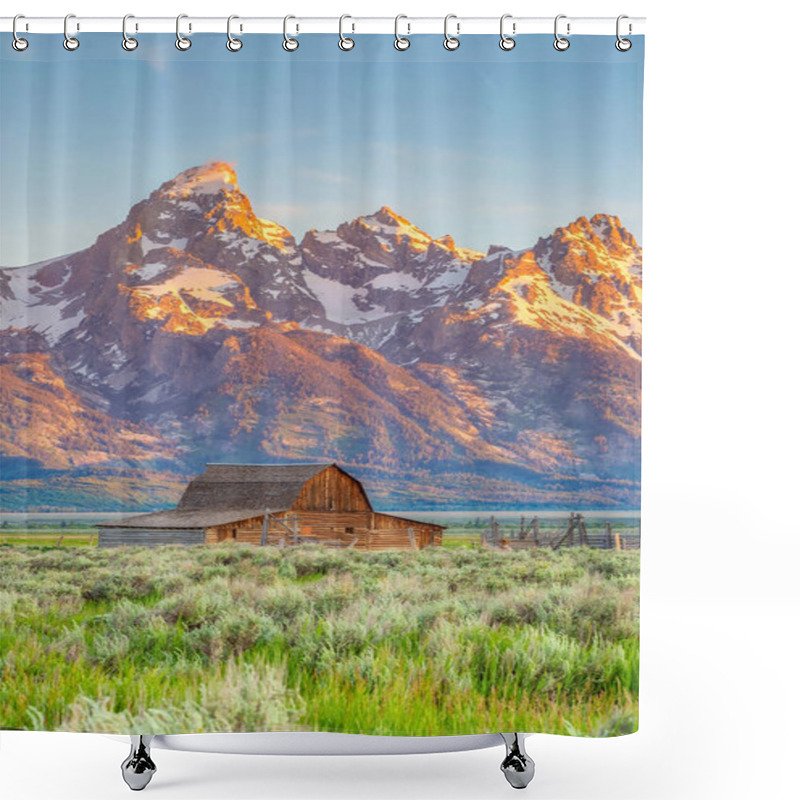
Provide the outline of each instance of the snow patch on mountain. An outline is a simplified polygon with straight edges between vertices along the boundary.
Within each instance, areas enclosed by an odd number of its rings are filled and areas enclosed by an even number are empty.
[[[152,262],[147,264],[137,265],[130,265],[126,268],[126,272],[132,276],[143,281],[150,281],[160,276],[165,272],[169,270],[169,266],[161,262]]]
[[[3,270],[8,289],[8,297],[0,297],[0,325],[5,329],[31,330],[44,335],[49,345],[55,345],[68,333],[78,327],[86,316],[81,306],[80,298],[64,295],[63,290],[70,277],[71,269],[68,263],[63,265],[62,273],[54,280],[48,280],[46,285],[42,285],[40,278],[42,270],[58,261],[58,259],[50,259],[33,265]]]
[[[377,320],[385,317],[387,313],[385,308],[381,306],[370,306],[364,308],[366,293],[366,288],[355,288],[337,281],[320,276],[308,270],[303,270],[303,276],[309,288],[324,307],[327,320],[338,325],[352,325]]]
[[[144,292],[156,297],[169,293],[177,294],[182,293],[204,300],[221,303],[232,307],[232,303],[224,297],[223,292],[239,288],[241,284],[228,273],[213,269],[205,269],[194,267],[189,267],[184,269],[179,273],[163,283],[142,285],[136,286],[135,291]]]
[[[408,291],[412,291],[418,289],[423,286],[423,281],[408,273],[394,271],[392,272],[386,272],[373,278],[369,283],[373,288],[378,289],[386,288],[395,290]]]
[[[165,242],[160,242],[151,238],[146,235],[142,235],[140,242],[140,246],[142,251],[142,258],[144,259],[148,253],[154,250],[165,248],[170,248],[178,250],[184,250],[188,241],[187,237],[182,238],[170,239]]]

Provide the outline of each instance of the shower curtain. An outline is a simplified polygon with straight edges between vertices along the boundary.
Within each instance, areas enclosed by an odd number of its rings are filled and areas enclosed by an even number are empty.
[[[70,51],[58,35],[29,35],[25,51],[2,45],[2,250],[0,254],[0,520],[0,728],[147,733],[316,730],[366,734],[435,735],[517,731],[612,737],[637,730],[640,464],[642,36],[620,51],[613,35],[581,36],[559,51],[550,35],[524,36],[506,51],[492,35],[463,36],[457,49],[442,48],[442,36],[416,35],[403,50],[387,35],[354,35],[347,51],[336,34],[301,34],[293,52],[275,35],[244,35],[238,50],[219,34],[197,34],[183,51],[172,34],[141,34],[136,49],[121,48],[119,34],[84,34]]]

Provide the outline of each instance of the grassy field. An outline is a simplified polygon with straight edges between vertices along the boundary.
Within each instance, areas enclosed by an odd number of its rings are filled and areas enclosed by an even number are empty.
[[[454,734],[514,730],[607,736],[629,733],[637,728],[638,664],[638,553],[594,550],[534,551],[523,555],[465,547],[371,553],[308,547],[284,550],[237,545],[112,549],[0,545],[0,728],[128,733],[187,733],[221,731],[320,730],[378,734]]]
[[[32,528],[21,530],[13,530],[6,532],[0,532],[0,545],[6,544],[13,545],[56,546],[71,547],[81,547],[97,544],[97,534],[95,530],[75,531],[64,531],[48,528],[38,529]]]
[[[32,518],[26,521],[13,521],[4,520],[0,525],[0,544],[57,546],[60,539],[62,547],[85,546],[97,543],[97,528],[88,522],[52,520]]]

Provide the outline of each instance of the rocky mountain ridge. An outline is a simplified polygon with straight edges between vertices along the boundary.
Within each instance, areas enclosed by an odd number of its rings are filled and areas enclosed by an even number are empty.
[[[602,504],[635,504],[638,488],[640,351],[641,345],[641,249],[615,216],[581,217],[521,252],[494,246],[485,254],[457,246],[450,236],[434,238],[386,206],[328,231],[311,230],[298,242],[283,225],[257,218],[230,165],[220,162],[186,170],[133,206],[126,219],[83,251],[30,266],[0,270],[0,363],[16,377],[0,401],[0,411],[12,427],[39,426],[43,405],[67,404],[87,429],[64,445],[51,430],[53,455],[40,443],[27,449],[7,429],[0,440],[1,456],[66,469],[71,464],[135,462],[139,468],[146,453],[101,434],[114,419],[130,442],[152,441],[152,464],[172,458],[170,472],[191,471],[206,460],[337,460],[386,487],[384,493],[414,506],[420,493],[420,473],[445,497],[453,475],[472,475],[473,497],[463,497],[466,506],[487,495],[493,480],[509,480],[516,502],[551,502],[572,492],[561,484],[591,486]],[[42,392],[41,384],[62,381],[57,398]],[[102,457],[86,443],[101,440],[109,452]]]

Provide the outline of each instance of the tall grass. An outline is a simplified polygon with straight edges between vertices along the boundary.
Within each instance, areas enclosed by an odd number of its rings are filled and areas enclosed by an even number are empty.
[[[376,552],[343,551],[310,546],[284,550],[236,545],[105,549],[21,548],[0,546],[0,726],[8,728],[145,733],[275,730],[329,730],[356,733],[433,735],[518,730],[606,736],[635,731],[638,688],[638,553],[576,549],[518,554],[468,549]]]

